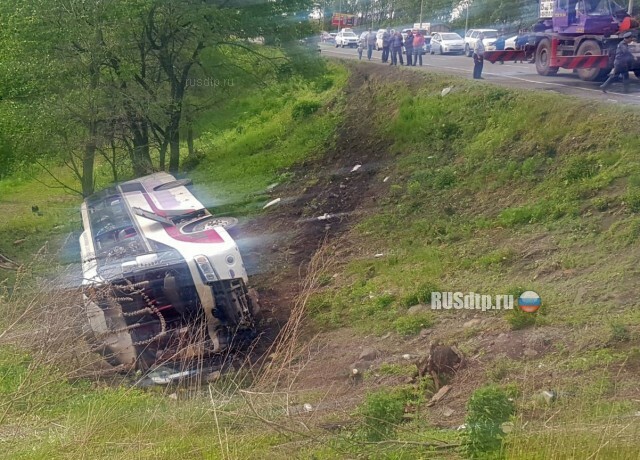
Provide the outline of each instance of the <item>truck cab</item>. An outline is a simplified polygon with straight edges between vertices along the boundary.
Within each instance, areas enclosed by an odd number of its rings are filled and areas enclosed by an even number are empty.
[[[571,34],[596,34],[609,35],[615,33],[618,29],[618,24],[615,18],[615,13],[620,10],[624,10],[624,8],[612,0],[550,0],[540,3],[553,3],[552,17],[553,25],[553,30],[557,32]],[[549,11],[548,7],[545,11]]]

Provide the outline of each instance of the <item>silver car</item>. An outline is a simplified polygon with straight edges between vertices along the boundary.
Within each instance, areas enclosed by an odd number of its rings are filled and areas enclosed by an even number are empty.
[[[437,53],[440,54],[451,53],[460,54],[464,53],[464,40],[458,33],[443,32],[441,33],[434,33],[431,38],[431,49],[430,53],[433,54]]]

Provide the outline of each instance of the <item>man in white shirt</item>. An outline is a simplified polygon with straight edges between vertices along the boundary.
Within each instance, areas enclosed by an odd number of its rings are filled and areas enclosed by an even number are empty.
[[[485,48],[483,43],[484,35],[483,33],[479,33],[474,47],[473,58],[474,62],[473,77],[475,79],[482,79],[481,74],[482,74],[483,66],[484,54]]]

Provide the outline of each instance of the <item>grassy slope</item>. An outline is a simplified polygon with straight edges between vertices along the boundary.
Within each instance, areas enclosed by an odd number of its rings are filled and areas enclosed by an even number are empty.
[[[316,319],[326,327],[353,325],[365,331],[415,333],[432,324],[443,342],[456,342],[469,355],[479,354],[486,375],[475,375],[475,387],[484,382],[517,382],[524,419],[541,416],[530,397],[542,388],[552,388],[571,396],[545,415],[558,419],[552,430],[521,430],[513,440],[511,456],[546,459],[553,455],[591,455],[612,433],[619,434],[599,452],[604,458],[633,458],[633,438],[640,433],[640,421],[630,418],[640,407],[631,400],[636,385],[633,376],[640,363],[640,348],[632,346],[640,336],[637,277],[640,165],[637,149],[640,115],[634,111],[539,93],[519,92],[456,81],[452,92],[442,98],[440,90],[451,85],[451,79],[433,76],[417,91],[399,82],[374,87],[382,114],[393,113],[392,122],[381,116],[379,128],[392,140],[396,163],[381,171],[377,180],[390,176],[376,208],[351,235],[352,252],[370,254],[342,266],[342,276],[326,279],[331,285],[311,303]],[[540,294],[545,306],[534,318],[516,314],[484,313],[491,323],[479,329],[461,329],[461,312],[408,316],[406,307],[428,301],[430,290],[518,294],[531,288]],[[489,338],[528,325],[552,341],[552,350],[532,360],[495,359]],[[611,426],[604,435],[600,431],[603,424]],[[374,258],[374,253],[384,253],[386,257]],[[571,428],[554,431],[568,424]]]
[[[626,111],[622,126],[620,109],[549,95],[510,91],[456,80],[451,94],[441,98],[440,92],[452,80],[430,75],[416,92],[400,81],[374,86],[379,131],[393,143],[391,160],[376,180],[389,175],[388,188],[350,235],[350,245],[372,256],[348,261],[338,268],[340,277],[326,276],[326,289],[311,302],[312,314],[318,325],[330,329],[350,324],[382,333],[388,330],[410,335],[430,325],[471,353],[483,331],[444,327],[447,315],[406,316],[406,307],[426,299],[432,288],[502,294],[527,287],[540,293],[546,306],[533,325],[540,331],[553,331],[553,352],[529,361],[488,358],[475,382],[516,383],[521,418],[510,441],[511,458],[585,457],[599,449],[600,458],[634,458],[631,443],[639,430],[631,415],[640,408],[632,400],[634,384],[619,363],[637,367],[640,353],[628,341],[638,337],[636,246],[640,231],[640,163],[635,150],[640,116]],[[16,401],[16,394],[29,394],[10,406],[0,432],[0,439],[11,441],[2,454],[14,458],[76,457],[86,455],[92,458],[175,458],[175,454],[200,458],[258,458],[291,456],[291,450],[303,456],[326,458],[356,454],[413,458],[423,450],[411,446],[389,447],[354,445],[352,432],[315,440],[330,447],[286,448],[294,434],[279,435],[248,419],[218,414],[205,394],[190,401],[167,401],[166,396],[135,390],[96,388],[81,384],[56,383],[50,392],[56,400],[24,390],[43,382],[39,373],[26,378],[29,361],[6,349],[0,356],[0,390],[4,401]],[[206,204],[256,212],[259,203],[250,196],[274,181],[287,180],[286,168],[309,155],[318,155],[332,140],[332,132],[340,121],[340,111],[333,109],[346,74],[334,68],[334,85],[325,92],[323,82],[309,86],[295,83],[248,97],[203,121],[216,127],[200,136],[198,148],[207,155],[193,173],[196,184],[213,198]],[[529,396],[547,384],[571,396],[549,409],[536,406]],[[430,439],[434,428],[419,419],[396,432],[394,437],[414,441]],[[295,99],[318,100],[325,108],[304,121],[291,120]],[[493,320],[486,332],[489,336],[510,330],[520,319],[488,314]],[[22,190],[33,190],[36,196],[18,198],[2,183],[8,201],[22,200],[21,210],[45,194],[28,182]],[[279,420],[283,407],[272,402],[263,406],[269,417]],[[13,225],[5,222],[0,229],[5,245],[13,236]],[[553,416],[552,429],[530,429]],[[445,430],[434,436],[456,440],[457,435]],[[552,379],[542,375],[540,368],[553,371]]]

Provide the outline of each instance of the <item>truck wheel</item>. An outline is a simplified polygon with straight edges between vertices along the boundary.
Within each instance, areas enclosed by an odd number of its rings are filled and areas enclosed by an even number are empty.
[[[551,76],[556,75],[558,71],[558,67],[550,67],[551,53],[551,44],[549,38],[543,38],[538,45],[535,52],[535,63],[538,74],[545,76]]]
[[[640,79],[640,70],[633,70],[633,72],[636,78]]]
[[[590,68],[576,69],[581,80],[586,81],[595,81],[602,80],[608,74],[610,69]],[[577,49],[577,55],[602,55],[602,50],[599,44],[594,40],[584,40]]]

